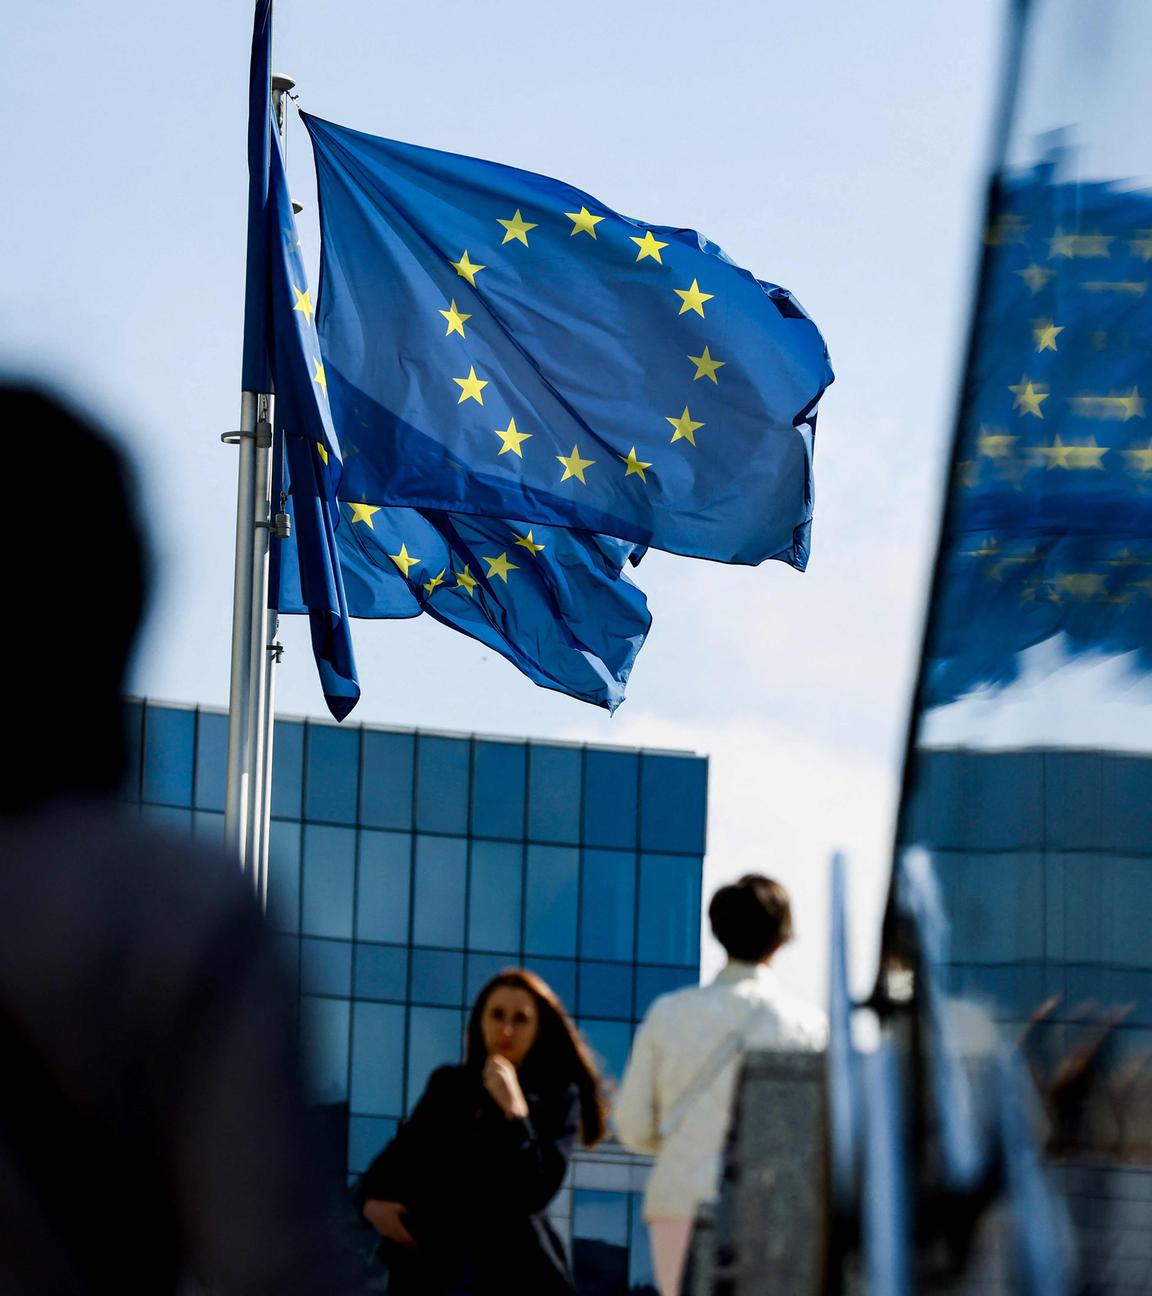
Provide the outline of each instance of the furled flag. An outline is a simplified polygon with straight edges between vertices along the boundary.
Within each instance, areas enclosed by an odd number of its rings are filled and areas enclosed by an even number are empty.
[[[787,290],[759,281],[697,232],[631,221],[568,185],[515,168],[372,137],[304,115],[316,153],[322,234],[320,329],[333,407],[345,454],[343,498],[580,528],[683,554],[749,564],[775,557],[803,570],[808,558],[813,499],[812,456],[817,403],[833,377],[821,333]]]

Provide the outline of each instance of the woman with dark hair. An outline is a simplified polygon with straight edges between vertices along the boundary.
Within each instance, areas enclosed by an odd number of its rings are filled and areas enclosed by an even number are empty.
[[[544,1212],[560,1187],[577,1133],[589,1147],[606,1133],[606,1109],[598,1074],[587,1048],[555,993],[542,979],[524,968],[498,973],[480,992],[467,1023],[464,1064],[435,1070],[409,1118],[360,1179],[356,1195],[363,1215],[381,1236],[380,1254],[391,1272],[390,1292],[402,1296],[503,1296],[521,1292],[539,1296],[567,1296],[574,1290],[561,1244]]]

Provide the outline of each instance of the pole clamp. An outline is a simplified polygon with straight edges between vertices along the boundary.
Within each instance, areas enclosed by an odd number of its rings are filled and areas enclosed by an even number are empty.
[[[275,537],[288,540],[291,536],[291,522],[290,515],[282,511],[275,514],[271,520],[259,520],[254,523],[256,528],[269,530]]]
[[[257,448],[270,448],[272,444],[271,424],[265,420],[258,422],[255,429],[249,430],[237,430],[220,434],[221,443],[239,445],[244,439],[254,439]]]

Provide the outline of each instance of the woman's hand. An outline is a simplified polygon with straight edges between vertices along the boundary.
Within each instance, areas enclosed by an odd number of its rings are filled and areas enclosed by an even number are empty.
[[[488,1057],[482,1072],[482,1080],[487,1091],[508,1118],[523,1118],[529,1116],[529,1109],[518,1079],[516,1068],[507,1058],[493,1054]]]
[[[367,1200],[362,1209],[363,1215],[381,1236],[408,1248],[415,1248],[418,1244],[405,1225],[407,1210],[403,1203],[379,1200]]]

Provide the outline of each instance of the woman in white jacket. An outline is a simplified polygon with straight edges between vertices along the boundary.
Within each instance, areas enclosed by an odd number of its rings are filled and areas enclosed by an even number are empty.
[[[656,1282],[662,1296],[678,1296],[696,1207],[715,1196],[736,1074],[747,1049],[822,1049],[826,1043],[827,1024],[822,1012],[783,991],[769,965],[777,950],[793,937],[789,896],[780,884],[762,875],[749,874],[715,892],[709,907],[711,930],[728,954],[728,962],[711,985],[674,992],[656,999],[639,1029],[614,1108],[614,1123],[621,1141],[638,1152],[657,1156],[645,1196],[644,1216],[649,1228]]]

